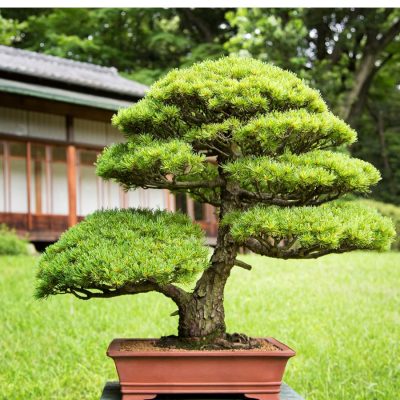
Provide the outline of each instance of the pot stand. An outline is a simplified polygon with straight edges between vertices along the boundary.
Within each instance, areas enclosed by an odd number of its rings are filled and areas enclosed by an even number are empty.
[[[203,395],[191,395],[193,396],[178,395],[170,396],[166,395],[158,396],[159,400],[243,400],[245,396],[237,395],[224,395],[208,397],[207,398]],[[103,390],[100,400],[121,400],[122,394],[121,396],[120,386],[119,382],[107,382]],[[294,391],[294,390],[284,383],[282,383],[280,395],[279,400],[304,400],[304,398]]]

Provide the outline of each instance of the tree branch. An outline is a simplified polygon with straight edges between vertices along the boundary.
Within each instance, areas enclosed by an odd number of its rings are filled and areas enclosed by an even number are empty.
[[[215,188],[220,187],[223,183],[222,179],[217,179],[213,181],[181,181],[183,182],[169,181],[164,179],[159,181],[147,181],[146,184],[143,180],[139,186],[146,188],[164,189],[177,190],[181,189],[183,190],[187,189],[204,188]]]
[[[284,207],[288,207],[308,205],[320,205],[327,202],[334,200],[341,196],[343,193],[339,191],[335,193],[330,194],[325,197],[318,197],[314,192],[307,197],[303,198],[298,198],[286,199],[273,196],[275,195],[268,193],[258,193],[252,192],[242,189],[237,189],[237,194],[242,201],[254,201],[258,203],[262,203],[270,205],[276,205]],[[325,195],[324,193],[320,193],[319,196]]]
[[[252,266],[240,260],[236,259],[235,258],[234,265],[250,271],[252,268]]]
[[[138,284],[127,284],[119,288],[113,289],[91,288],[91,290],[80,287],[71,287],[66,289],[61,293],[69,293],[82,300],[88,300],[92,298],[109,298],[124,295],[132,295],[142,293],[146,293],[151,291],[155,291],[163,294],[167,297],[170,298],[178,305],[182,304],[188,300],[189,296],[187,292],[180,288],[171,284],[164,285],[160,285],[155,282],[148,281]],[[93,290],[100,290],[94,292]]]
[[[398,20],[384,33],[380,39],[376,39],[376,32],[371,32],[368,36],[364,54],[355,73],[354,85],[349,92],[346,100],[341,108],[340,115],[341,113],[342,118],[348,122],[354,121],[358,115],[362,107],[356,103],[365,101],[364,96],[359,96],[363,92],[367,93],[370,85],[374,76],[378,70],[375,65],[375,63],[378,59],[380,54],[400,32],[400,20]]]
[[[179,306],[184,304],[188,301],[190,297],[189,293],[182,289],[172,284],[162,285],[155,284],[156,288],[155,290],[163,294],[167,297],[171,299]]]
[[[244,244],[247,248],[257,254],[265,256],[274,258],[287,259],[308,259],[317,258],[329,254],[338,253],[342,253],[359,249],[354,246],[348,246],[336,249],[324,249],[316,246],[309,248],[301,248],[301,247],[294,249],[290,247],[280,249],[276,247],[269,249],[260,243],[259,239],[253,238],[249,238]]]
[[[202,34],[206,42],[212,42],[213,38],[213,36],[209,28],[208,27],[201,18],[198,18],[195,14],[192,9],[188,8],[182,8],[182,11],[185,15],[188,20],[194,25],[195,25]]]
[[[400,32],[400,19],[394,23],[378,41],[380,49],[384,49]]]

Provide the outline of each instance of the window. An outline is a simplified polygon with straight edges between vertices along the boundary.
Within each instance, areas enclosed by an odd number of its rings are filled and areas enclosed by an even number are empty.
[[[31,213],[36,214],[47,214],[68,215],[68,185],[67,178],[66,149],[62,146],[53,146],[41,144],[31,144],[31,174],[30,178],[31,194],[30,198],[31,204]]]
[[[30,213],[35,214],[51,214],[68,215],[68,191],[66,157],[66,149],[62,146],[53,146],[35,143],[30,143],[30,174],[29,178],[30,194]],[[28,213],[28,177],[27,173],[28,167],[28,144],[23,142],[0,141],[0,212]]]

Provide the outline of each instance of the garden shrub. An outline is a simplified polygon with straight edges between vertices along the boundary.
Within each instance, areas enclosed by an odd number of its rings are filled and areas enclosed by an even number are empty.
[[[0,228],[0,255],[28,255],[28,240],[21,238],[16,234],[15,230],[10,229],[7,225],[1,223]]]

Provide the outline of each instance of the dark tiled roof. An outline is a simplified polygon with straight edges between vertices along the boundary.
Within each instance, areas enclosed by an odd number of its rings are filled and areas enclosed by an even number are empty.
[[[118,75],[117,69],[100,66],[84,62],[80,62],[62,58],[0,45],[0,71],[4,71],[14,73],[50,80],[105,91],[116,94],[137,97],[143,97],[148,87],[140,83],[123,78]]]

